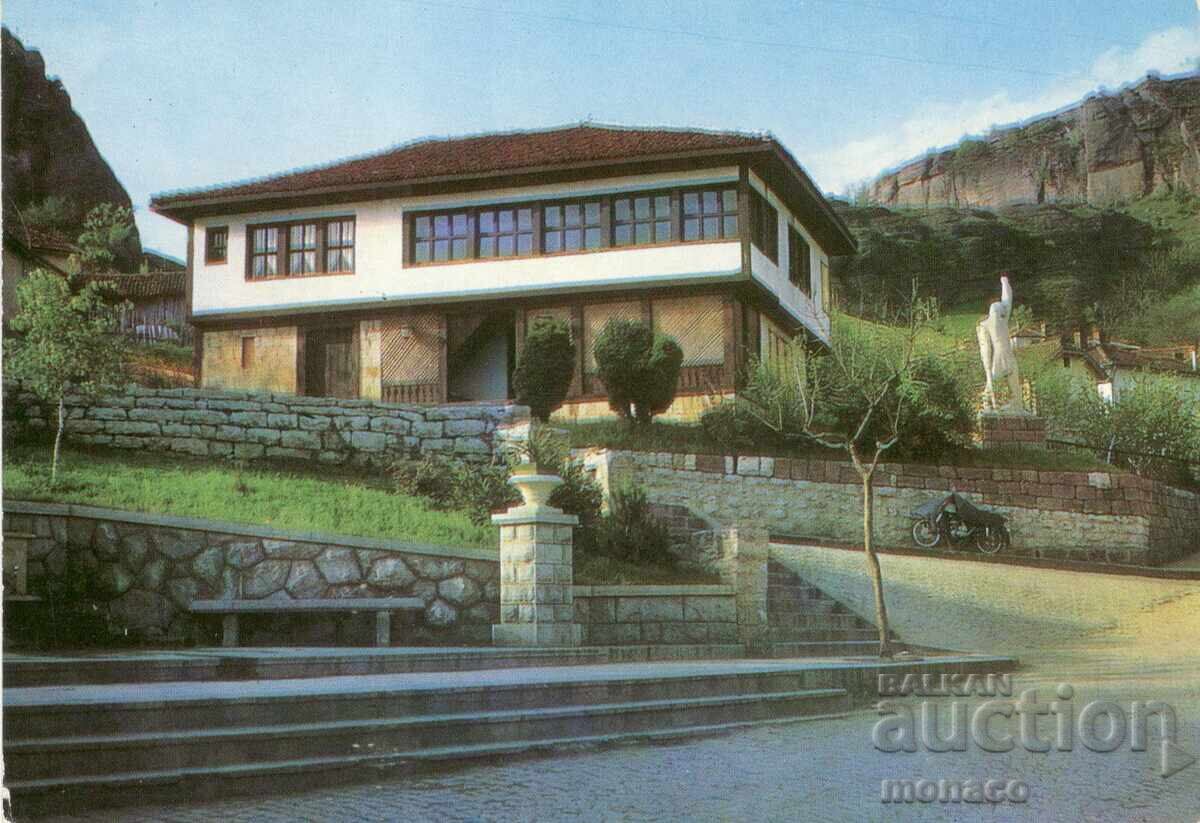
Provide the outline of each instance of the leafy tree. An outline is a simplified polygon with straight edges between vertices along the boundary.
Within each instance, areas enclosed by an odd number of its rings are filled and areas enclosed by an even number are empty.
[[[20,210],[20,218],[28,225],[59,229],[68,229],[77,218],[77,208],[73,201],[65,196],[51,195],[36,203],[31,204]]]
[[[595,357],[599,376],[605,387],[610,407],[622,417],[642,423],[649,423],[655,414],[664,412],[673,402],[683,357],[682,351],[673,338],[653,331],[641,321],[614,318],[608,322],[595,341]]]
[[[134,227],[133,215],[130,209],[110,203],[102,203],[93,208],[86,217],[83,230],[77,241],[79,252],[71,257],[80,273],[101,273],[111,271],[123,249],[133,235]]]
[[[89,284],[73,295],[65,279],[46,270],[35,270],[17,286],[20,313],[12,320],[13,329],[22,335],[12,339],[9,345],[8,371],[45,403],[57,405],[57,425],[51,468],[51,483],[55,484],[65,422],[65,396],[70,392],[93,398],[118,385],[124,376],[124,357],[128,343],[118,332],[118,309],[108,302],[105,291],[96,284]]]
[[[930,398],[931,385],[923,377],[931,367],[929,358],[918,351],[918,337],[933,320],[935,305],[916,299],[915,292],[903,317],[904,328],[889,328],[851,320],[835,330],[828,353],[811,353],[801,340],[790,344],[782,366],[760,363],[752,373],[749,388],[750,408],[768,428],[782,435],[807,439],[847,453],[862,483],[864,550],[874,593],[881,656],[891,656],[889,629],[880,565],[874,547],[874,473],[883,455],[903,443],[912,420],[928,412],[922,407]],[[928,425],[917,427],[928,436]]]
[[[574,372],[576,350],[567,322],[551,318],[537,318],[526,333],[523,349],[517,360],[513,378],[514,388],[518,402],[530,406],[533,417],[545,422],[552,412],[560,406],[566,397]]]

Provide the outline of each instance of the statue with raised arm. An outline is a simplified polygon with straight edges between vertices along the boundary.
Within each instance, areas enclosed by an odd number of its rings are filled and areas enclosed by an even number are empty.
[[[1009,321],[1013,310],[1013,293],[1007,274],[1001,276],[1001,300],[991,303],[987,315],[977,323],[977,334],[986,380],[983,398],[984,410],[1009,414],[1024,414],[1021,384],[1017,363],[1010,337]],[[995,382],[1006,378],[1010,393],[1008,403],[1002,408],[998,407],[994,388]]]

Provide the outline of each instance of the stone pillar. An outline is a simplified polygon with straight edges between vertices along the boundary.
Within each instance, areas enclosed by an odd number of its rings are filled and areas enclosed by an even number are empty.
[[[736,608],[738,638],[749,655],[764,653],[769,645],[768,588],[769,539],[767,530],[757,527],[739,526],[722,530],[719,536],[721,556],[717,566],[722,582],[734,588]]]
[[[493,644],[497,646],[580,646],[583,628],[574,622],[573,587],[573,527],[578,524],[578,518],[546,505],[532,506],[518,506],[491,519],[500,526],[500,624],[493,625]]]

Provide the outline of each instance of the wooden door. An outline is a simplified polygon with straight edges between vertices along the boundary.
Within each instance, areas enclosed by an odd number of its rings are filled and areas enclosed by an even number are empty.
[[[309,395],[348,398],[356,398],[358,394],[358,360],[355,334],[352,327],[307,330],[305,346],[306,372],[305,393]]]

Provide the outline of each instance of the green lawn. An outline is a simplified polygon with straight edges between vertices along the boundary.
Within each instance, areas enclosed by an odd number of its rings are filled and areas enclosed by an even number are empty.
[[[323,466],[256,467],[239,470],[235,465],[145,452],[65,448],[58,488],[47,484],[49,451],[46,447],[17,446],[4,450],[3,490],[6,497],[24,500],[74,503],[134,511],[257,524],[286,529],[322,532],[464,547],[497,547],[498,540],[495,527],[474,525],[464,513],[431,510],[423,501],[390,492],[383,472],[371,470],[347,470]]]

